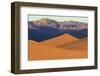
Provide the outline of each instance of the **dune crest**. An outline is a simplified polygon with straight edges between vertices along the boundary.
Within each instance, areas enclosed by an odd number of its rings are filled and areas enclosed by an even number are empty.
[[[64,34],[64,35],[59,36],[51,39],[40,42],[39,44],[51,46],[55,47],[65,44],[65,43],[68,44],[71,42],[78,40],[79,40],[79,39],[68,34]]]

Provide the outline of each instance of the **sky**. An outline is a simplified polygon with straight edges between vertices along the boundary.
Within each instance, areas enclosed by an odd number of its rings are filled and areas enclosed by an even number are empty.
[[[81,17],[69,16],[59,16],[47,15],[28,15],[28,21],[32,21],[39,20],[43,18],[47,18],[58,21],[74,21],[81,22],[88,23],[88,18],[86,17]]]

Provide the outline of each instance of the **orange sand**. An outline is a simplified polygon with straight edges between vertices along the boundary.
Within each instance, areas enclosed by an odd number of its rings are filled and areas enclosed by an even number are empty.
[[[56,39],[51,39],[49,40],[51,41],[47,40],[49,42],[45,42],[44,40],[44,43],[48,44],[48,46],[44,45],[46,44],[43,45],[41,44],[42,42],[38,43],[34,41],[30,40],[28,42],[29,46],[28,57],[29,55],[28,59],[31,60],[43,60],[58,59],[67,59],[82,58],[87,58],[87,39],[83,39],[79,40],[75,38],[72,37],[72,39],[70,35],[67,35],[67,38],[66,35],[67,34],[63,35],[61,39],[60,38],[56,38],[58,39],[56,42]],[[72,42],[68,44],[68,42],[66,41],[69,37],[69,42]],[[52,46],[53,44],[53,47],[50,46]],[[49,43],[50,41],[50,45]],[[51,44],[52,42],[52,45]]]
[[[86,38],[82,39],[79,40],[75,41],[74,41],[68,44],[64,44],[57,47],[67,49],[80,50],[88,50],[88,44],[87,46],[88,43]]]

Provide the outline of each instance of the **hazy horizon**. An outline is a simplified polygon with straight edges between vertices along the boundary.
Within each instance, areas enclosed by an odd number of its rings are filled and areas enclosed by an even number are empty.
[[[71,17],[67,16],[54,16],[50,15],[52,16],[46,15],[48,16],[44,15],[28,15],[28,21],[34,21],[39,20],[43,18],[46,18],[58,21],[74,21],[81,22],[88,23],[88,18],[86,17],[77,17],[69,16]]]

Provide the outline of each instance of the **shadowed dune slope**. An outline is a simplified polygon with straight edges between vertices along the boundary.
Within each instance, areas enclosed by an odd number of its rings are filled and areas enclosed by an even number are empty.
[[[86,51],[81,50],[77,50],[73,49],[75,50],[69,49],[64,49],[55,47],[51,47],[43,45],[42,45],[31,40],[29,40],[28,43],[29,44],[28,51],[29,49],[28,54],[28,59],[31,60],[44,60],[57,59],[68,59],[81,58],[87,58],[87,51],[85,50]]]
[[[50,46],[55,47],[65,44],[69,44],[69,43],[74,41],[79,40],[79,39],[72,36],[68,34],[64,34],[64,35],[59,36],[51,39],[40,42],[40,44],[45,45],[46,45]]]
[[[88,42],[86,38],[84,39],[80,39],[82,40],[75,41],[71,43],[58,46],[60,48],[68,49],[79,50],[89,50],[87,49],[88,47]]]
[[[81,39],[68,44],[64,44],[57,47],[67,49],[80,50],[88,50],[88,43],[87,38],[83,38],[85,39]]]

